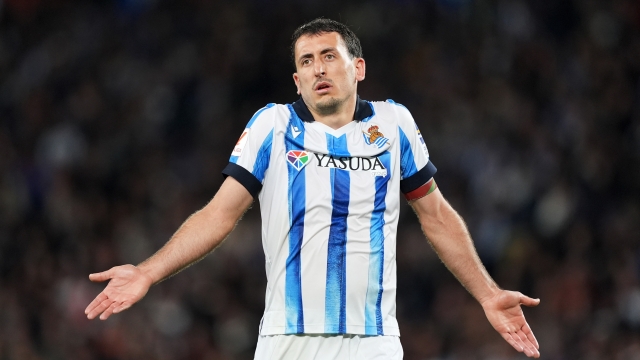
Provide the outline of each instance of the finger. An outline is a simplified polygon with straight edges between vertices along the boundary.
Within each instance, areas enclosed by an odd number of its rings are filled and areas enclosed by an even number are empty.
[[[114,301],[110,299],[106,299],[101,303],[99,304],[86,316],[90,319],[94,319],[94,318],[105,310],[114,303]]]
[[[534,299],[524,295],[520,294],[520,302],[521,304],[529,307],[533,307],[539,305],[540,301],[540,299]]]
[[[501,333],[502,337],[515,349],[519,352],[523,352],[525,350],[524,349],[521,345],[517,343],[513,337],[508,333]]]
[[[522,351],[529,357],[532,353],[532,349],[530,349],[528,345],[524,342],[522,338],[518,333],[519,332],[512,332],[511,335],[515,342],[523,349]]]
[[[517,334],[521,340],[523,344],[528,350],[529,351],[525,353],[529,356],[537,357],[539,356],[539,352],[538,350],[533,343],[530,342],[526,334],[521,330],[519,330]]]
[[[526,335],[529,340],[536,348],[537,349],[539,349],[539,344],[531,329],[528,324],[529,323],[525,323],[523,327],[523,331]]]
[[[102,291],[87,307],[85,310],[85,314],[89,314],[91,312],[106,299],[108,298]]]
[[[521,342],[520,344],[525,348],[524,353],[529,357],[533,357],[538,358],[540,355],[539,350],[531,343],[529,341],[524,333],[520,332],[519,335]]]
[[[115,302],[109,306],[100,316],[100,320],[105,320],[109,318],[113,313],[114,309],[119,306],[120,306],[120,304]]]
[[[103,272],[97,273],[93,273],[89,275],[89,279],[94,282],[102,282],[111,279],[113,276],[113,268]]]
[[[131,307],[131,304],[122,304],[122,305],[115,308],[113,312],[114,314],[119,313],[128,309]]]

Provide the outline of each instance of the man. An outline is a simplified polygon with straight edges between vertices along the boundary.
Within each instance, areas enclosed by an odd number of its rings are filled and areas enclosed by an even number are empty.
[[[111,281],[86,309],[87,318],[106,318],[128,308],[143,297],[151,286],[176,273],[204,257],[221,243],[257,196],[261,205],[263,243],[268,281],[265,306],[256,353],[256,359],[402,359],[402,353],[395,313],[396,265],[395,244],[401,191],[412,206],[428,239],[446,265],[482,306],[489,321],[505,340],[517,350],[531,357],[539,357],[538,344],[523,315],[520,305],[535,306],[540,301],[498,287],[481,264],[464,223],[442,196],[433,178],[437,168],[430,162],[426,145],[408,110],[392,101],[368,102],[357,97],[357,83],[365,79],[365,63],[358,38],[345,25],[326,19],[317,19],[298,28],[293,36],[292,52],[296,69],[293,78],[301,99],[289,105],[269,104],[253,116],[234,148],[229,164],[223,171],[227,178],[211,202],[191,216],[159,251],[138,266],[124,265],[89,276],[92,281]]]

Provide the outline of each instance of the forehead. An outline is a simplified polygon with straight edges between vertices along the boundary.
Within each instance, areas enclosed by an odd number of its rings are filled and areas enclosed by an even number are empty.
[[[338,49],[338,50],[347,52],[346,44],[339,33],[335,32],[330,32],[328,33],[322,33],[318,34],[304,35],[297,39],[295,46],[295,57],[297,58],[303,54],[311,53],[332,47]]]

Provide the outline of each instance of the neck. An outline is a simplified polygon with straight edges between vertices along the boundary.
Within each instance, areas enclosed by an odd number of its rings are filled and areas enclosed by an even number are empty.
[[[337,111],[331,114],[320,114],[316,109],[312,107],[307,104],[309,110],[313,116],[315,120],[334,129],[337,129],[353,121],[356,108],[357,95],[353,93],[345,102],[341,104]]]

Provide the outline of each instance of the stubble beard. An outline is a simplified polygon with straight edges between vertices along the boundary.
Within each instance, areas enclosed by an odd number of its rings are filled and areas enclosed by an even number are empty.
[[[316,103],[316,112],[321,116],[325,116],[332,115],[338,113],[341,108],[344,104],[348,98],[343,99],[331,98],[326,101]]]

